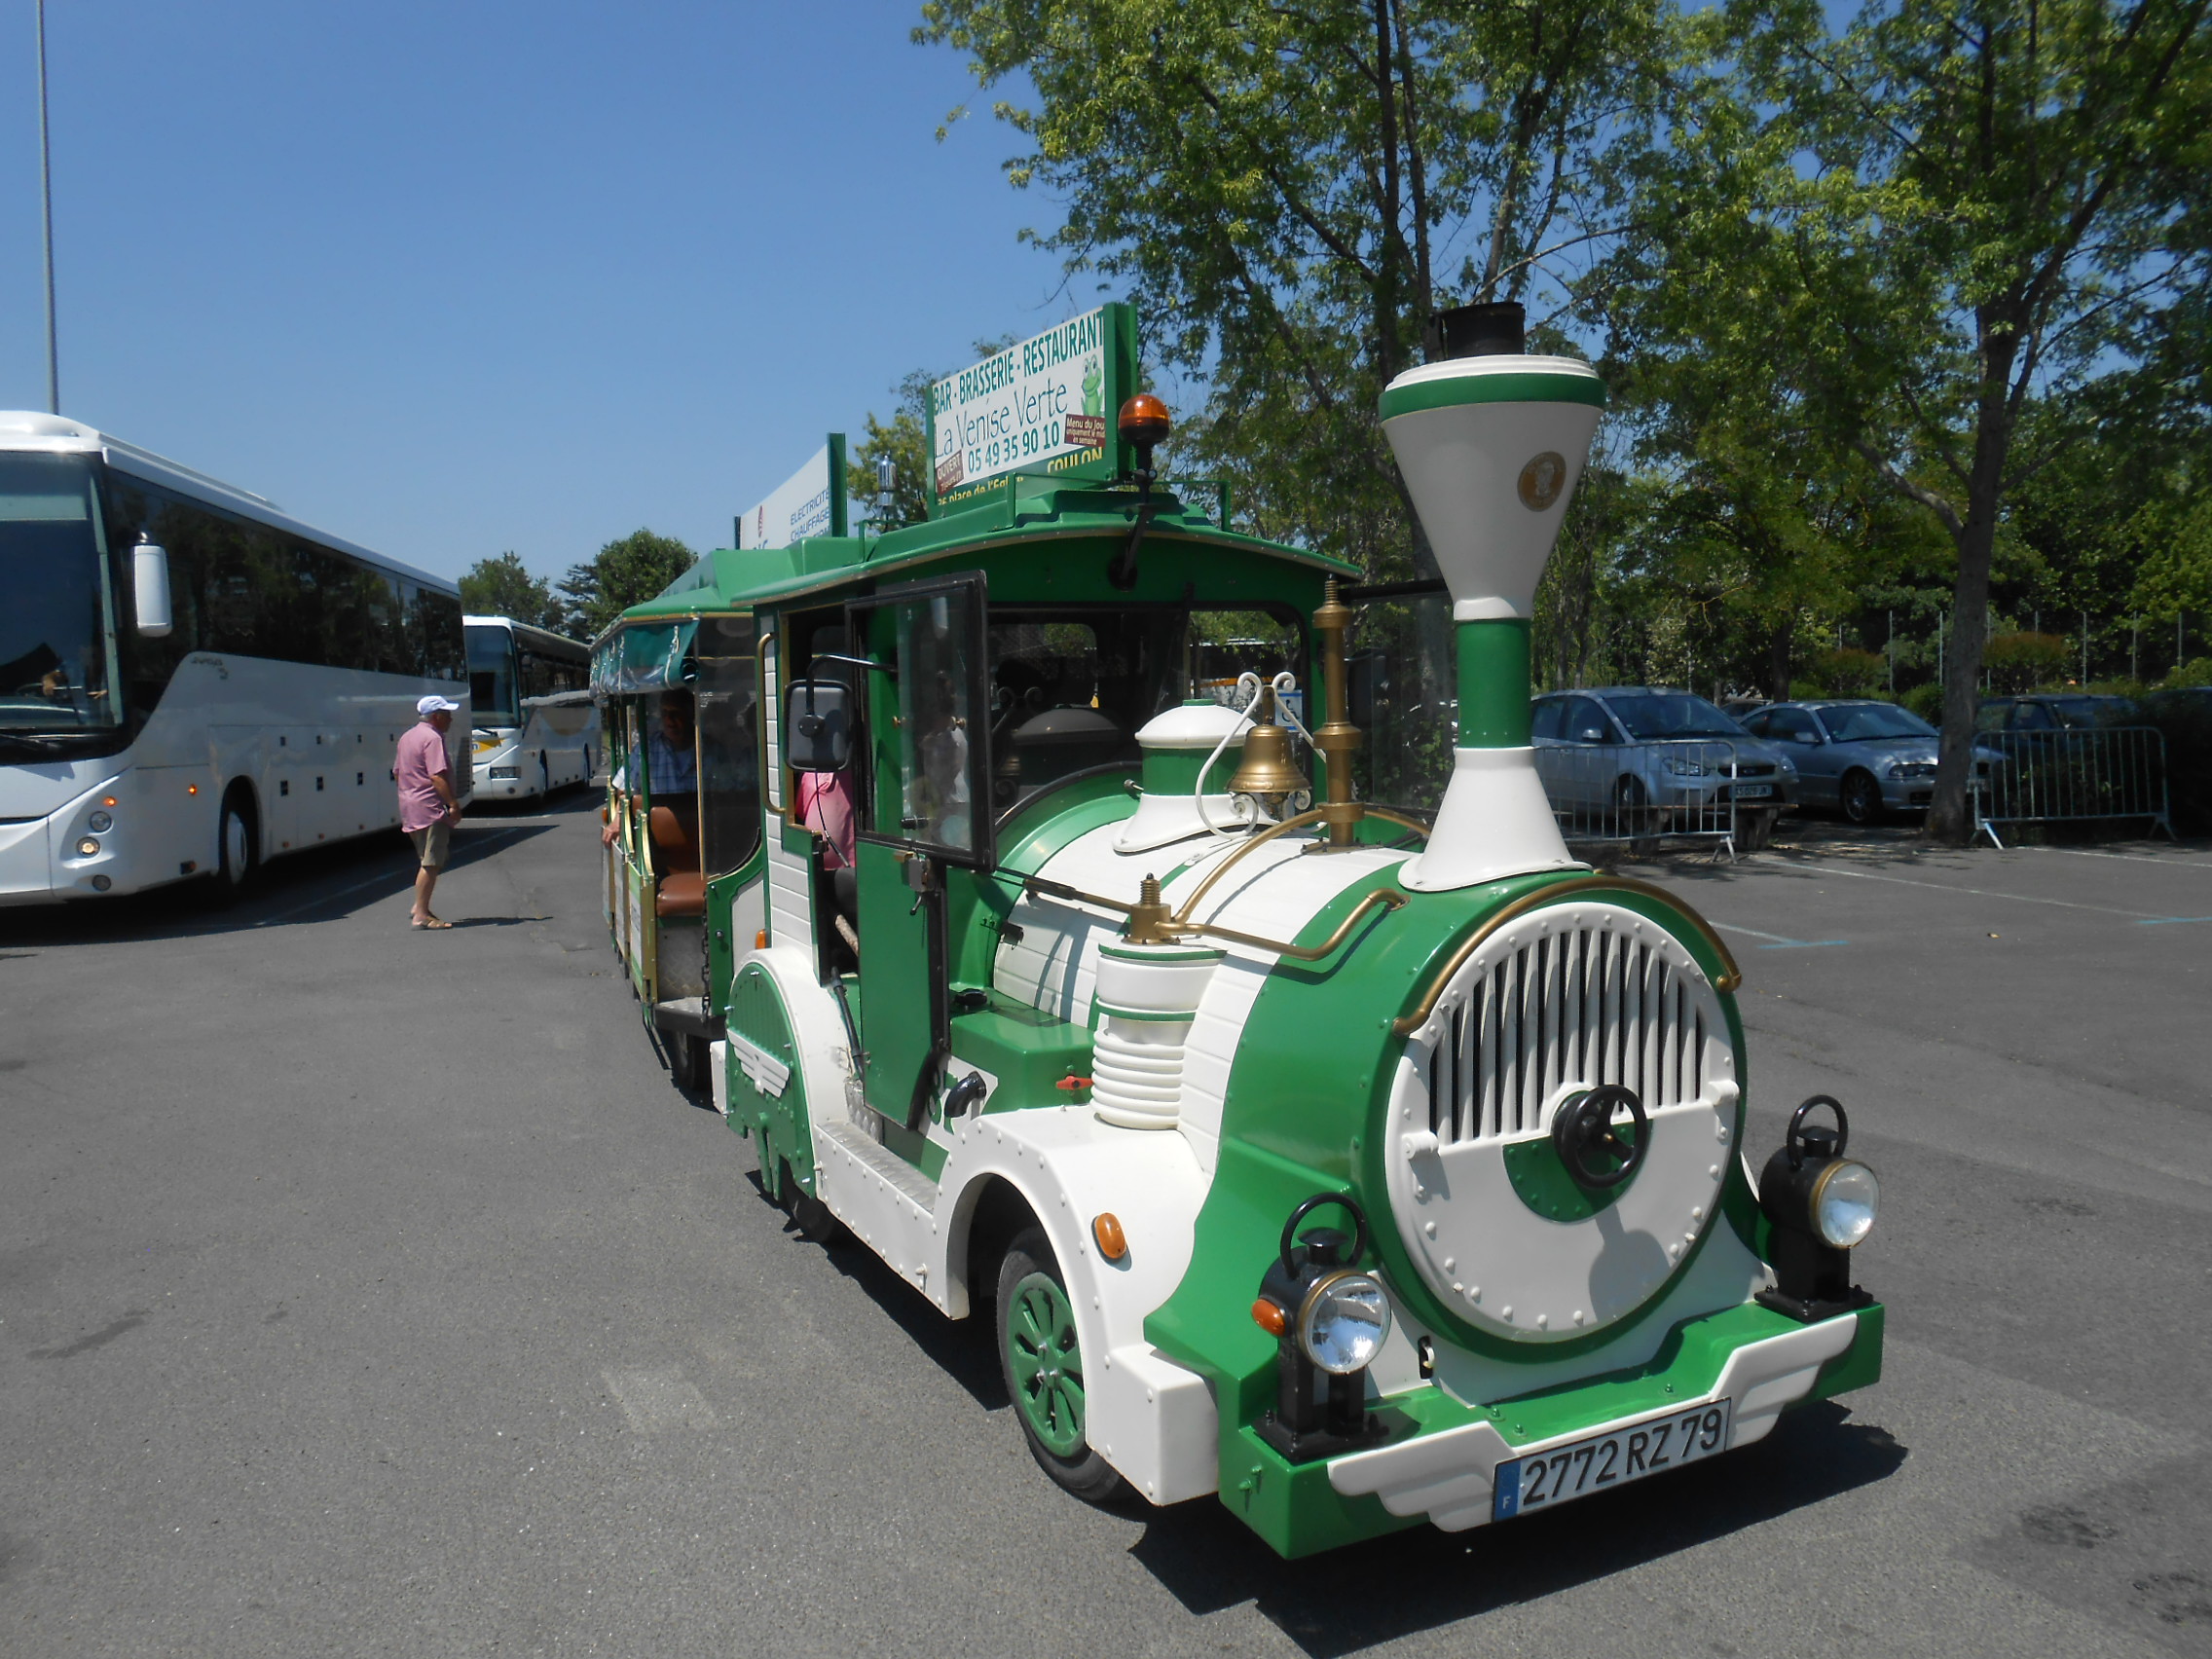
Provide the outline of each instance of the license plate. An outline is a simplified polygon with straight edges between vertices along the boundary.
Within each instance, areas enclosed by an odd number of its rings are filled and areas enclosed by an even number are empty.
[[[1727,1446],[1732,1401],[1727,1399],[1653,1418],[1536,1455],[1500,1463],[1494,1472],[1493,1519],[1500,1521],[1577,1498],[1717,1454]]]
[[[1742,799],[1768,798],[1773,794],[1773,787],[1765,784],[1739,784],[1734,787],[1733,793],[1735,798]]]

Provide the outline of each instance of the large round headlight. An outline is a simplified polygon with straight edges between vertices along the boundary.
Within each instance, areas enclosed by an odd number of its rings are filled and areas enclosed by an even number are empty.
[[[1308,1294],[1300,1318],[1298,1334],[1302,1349],[1318,1368],[1335,1375],[1347,1375],[1363,1370],[1374,1361],[1390,1328],[1391,1316],[1386,1295],[1378,1280],[1362,1272],[1343,1272],[1320,1282]]]
[[[1838,1160],[1822,1172],[1811,1194],[1810,1210],[1815,1230],[1825,1241],[1835,1248],[1849,1249],[1861,1242],[1869,1233],[1879,1206],[1878,1181],[1870,1168],[1854,1161]]]
[[[111,829],[113,820],[110,814],[103,810],[95,810],[88,818],[88,828],[94,833],[105,833]]]

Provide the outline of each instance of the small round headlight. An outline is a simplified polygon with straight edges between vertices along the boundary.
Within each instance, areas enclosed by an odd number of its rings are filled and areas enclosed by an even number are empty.
[[[82,857],[93,857],[101,851],[101,844],[97,839],[91,836],[84,836],[76,844],[76,853]]]
[[[1813,1189],[1809,1206],[1815,1231],[1827,1244],[1840,1249],[1853,1248],[1867,1235],[1875,1219],[1879,1202],[1878,1181],[1870,1168],[1855,1161],[1839,1160],[1822,1172]]]
[[[1321,1281],[1309,1293],[1300,1316],[1298,1335],[1301,1347],[1315,1366],[1334,1375],[1348,1375],[1365,1369],[1376,1357],[1390,1328],[1391,1316],[1386,1295],[1378,1280],[1365,1273],[1346,1272]]]
[[[95,810],[88,818],[88,828],[95,833],[103,833],[111,830],[113,820],[110,814],[103,810]]]

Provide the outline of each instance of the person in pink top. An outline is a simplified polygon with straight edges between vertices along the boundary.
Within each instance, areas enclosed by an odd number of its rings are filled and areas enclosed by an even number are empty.
[[[393,776],[397,787],[401,830],[413,840],[421,866],[416,879],[411,923],[417,929],[447,929],[453,925],[430,912],[431,896],[439,873],[448,861],[451,831],[461,816],[446,740],[458,704],[435,694],[418,700],[419,722],[399,739]]]

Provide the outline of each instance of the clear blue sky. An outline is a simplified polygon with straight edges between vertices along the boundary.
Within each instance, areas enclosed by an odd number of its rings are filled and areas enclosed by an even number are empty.
[[[275,498],[306,521],[448,577],[507,547],[550,576],[643,524],[702,548],[728,543],[732,518],[787,476],[834,429],[856,433],[908,369],[959,367],[977,337],[1033,332],[1097,302],[1095,291],[1063,292],[1055,261],[1015,241],[1018,227],[1057,223],[1051,201],[1009,188],[998,167],[1017,136],[988,117],[958,54],[909,44],[919,5],[504,0],[436,6],[415,0],[47,0],[63,413]],[[33,0],[0,0],[0,409],[45,407]],[[933,130],[948,109],[981,105],[940,145]]]

